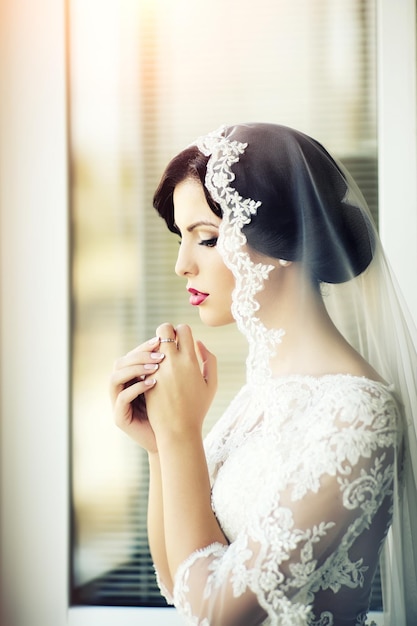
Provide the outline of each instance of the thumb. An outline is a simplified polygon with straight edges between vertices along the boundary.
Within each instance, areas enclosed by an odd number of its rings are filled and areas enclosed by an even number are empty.
[[[199,358],[202,364],[201,370],[204,378],[207,384],[211,389],[215,390],[217,387],[217,360],[215,355],[209,351],[203,343],[199,339],[196,342],[196,351]]]

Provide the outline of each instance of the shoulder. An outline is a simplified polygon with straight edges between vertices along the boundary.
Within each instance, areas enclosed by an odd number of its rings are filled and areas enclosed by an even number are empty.
[[[259,390],[264,397],[269,397],[289,395],[303,397],[307,394],[317,400],[325,398],[337,398],[344,404],[356,398],[368,402],[379,401],[383,403],[396,402],[394,386],[379,380],[351,374],[326,374],[321,376],[297,375],[290,375],[285,377],[272,379],[266,387]]]
[[[393,386],[369,378],[347,374],[330,374],[318,377],[300,375],[277,379],[272,383],[269,392],[265,389],[262,395],[264,408],[271,416],[283,413],[293,421],[294,416],[308,430],[313,429],[322,433],[328,429],[332,432],[347,428],[354,429],[391,427],[396,428],[399,415],[399,407]]]
[[[402,434],[399,404],[396,399],[393,387],[380,382],[362,377],[346,376],[339,376],[322,382],[327,389],[323,396],[323,412],[328,414],[328,428],[325,438],[330,448],[335,452],[339,461],[346,458],[355,463],[361,458],[370,458],[378,451],[397,450]]]
[[[366,377],[342,374],[325,376],[317,381],[318,402],[329,411],[340,428],[350,427],[363,428],[386,428],[389,424],[392,428],[396,428],[399,415],[399,404],[396,397],[394,387],[378,380],[370,379]]]
[[[317,479],[324,473],[331,475],[338,473],[351,472],[354,466],[367,472],[369,468],[382,461],[389,464],[394,457],[401,435],[398,404],[396,400],[393,387],[371,379],[349,375],[328,375],[307,383],[314,389],[312,407],[310,414],[303,424],[304,428],[300,433],[301,447],[303,447],[300,464],[305,463]]]
[[[381,381],[368,378],[364,376],[356,376],[345,374],[335,375],[324,376],[319,383],[322,387],[323,397],[332,398],[339,403],[341,409],[351,409],[358,413],[367,412],[373,413],[382,411],[396,414],[398,410],[398,404],[394,387]]]
[[[320,397],[332,397],[339,398],[343,402],[351,401],[356,398],[361,399],[365,402],[379,401],[383,403],[388,402],[395,402],[395,393],[394,386],[386,383],[381,380],[372,379],[368,377],[341,373],[343,374],[328,374],[318,377],[302,376],[294,377],[300,384],[308,387]]]

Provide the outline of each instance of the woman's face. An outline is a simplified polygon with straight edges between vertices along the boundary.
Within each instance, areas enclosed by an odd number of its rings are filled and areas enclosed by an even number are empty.
[[[176,186],[173,196],[175,223],[181,234],[180,248],[175,268],[177,274],[187,279],[187,289],[190,294],[190,304],[198,306],[201,319],[204,323],[210,326],[219,326],[234,322],[231,312],[232,294],[235,282],[232,273],[225,265],[216,247],[221,219],[212,212],[206,200],[202,185],[195,179],[187,178]]]

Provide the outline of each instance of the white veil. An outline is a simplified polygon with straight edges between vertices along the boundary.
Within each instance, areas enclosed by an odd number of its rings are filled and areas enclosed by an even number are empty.
[[[411,626],[417,623],[417,440],[416,436],[417,402],[417,357],[415,347],[417,343],[417,333],[387,261],[378,242],[374,259],[366,274],[355,279],[355,284],[329,285],[329,296],[325,300],[332,318],[345,336],[385,379],[392,382],[403,407],[404,428],[403,461],[400,473],[395,478],[393,520],[380,560],[383,596],[384,618],[386,626]],[[346,302],[355,302],[359,297],[364,305],[350,312],[346,309]]]
[[[248,370],[255,376],[265,376],[254,366],[257,350],[268,350],[272,356],[282,339],[283,330],[266,328],[261,321],[255,295],[265,288],[272,267],[253,262],[247,250],[256,249],[272,257],[302,262],[320,286],[330,317],[343,335],[394,389],[403,407],[403,449],[395,479],[392,525],[383,550],[381,561],[385,626],[416,626],[417,619],[417,334],[384,253],[364,199],[351,177],[316,141],[297,131],[273,124],[243,124],[222,128],[199,139],[194,144],[208,158],[206,187],[223,212],[219,249],[226,263],[236,276],[237,284],[233,301],[234,315],[249,344]],[[281,230],[291,231],[291,212],[297,206],[296,229],[303,234],[296,240],[275,238]]]

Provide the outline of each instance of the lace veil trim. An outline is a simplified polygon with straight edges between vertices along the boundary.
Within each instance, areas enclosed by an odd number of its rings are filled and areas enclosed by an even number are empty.
[[[248,376],[255,384],[271,377],[269,366],[269,358],[275,355],[277,346],[285,333],[284,329],[267,329],[256,314],[260,306],[255,297],[263,288],[270,272],[274,269],[273,265],[253,262],[246,249],[247,240],[241,229],[249,223],[262,203],[250,198],[243,198],[232,185],[235,176],[230,167],[237,162],[249,144],[225,138],[225,125],[217,130],[197,140],[196,145],[203,154],[211,157],[208,162],[205,184],[213,199],[222,207],[223,215],[217,247],[227,266],[233,273],[236,281],[236,286],[233,294],[232,313],[241,332],[246,336],[249,346],[247,365]],[[256,358],[256,354],[262,354],[261,360]]]

